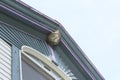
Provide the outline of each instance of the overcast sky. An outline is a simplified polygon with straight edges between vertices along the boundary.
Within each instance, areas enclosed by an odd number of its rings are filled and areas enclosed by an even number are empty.
[[[86,54],[92,62],[97,68],[102,75],[103,75],[106,80],[120,80],[120,37],[120,0],[21,0],[23,1],[35,8],[41,12],[54,19],[55,19],[61,23],[66,29],[73,38],[78,44],[81,48]]]

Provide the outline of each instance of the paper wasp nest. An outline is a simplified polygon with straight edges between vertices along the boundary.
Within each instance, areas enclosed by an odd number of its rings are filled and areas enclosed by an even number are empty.
[[[51,46],[58,45],[61,39],[61,35],[59,30],[57,30],[55,31],[50,33],[48,36],[47,40],[48,42]]]

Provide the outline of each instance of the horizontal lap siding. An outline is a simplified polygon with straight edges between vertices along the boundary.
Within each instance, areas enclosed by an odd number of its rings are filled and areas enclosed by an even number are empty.
[[[11,80],[11,46],[6,43],[5,41],[0,38],[0,80]]]

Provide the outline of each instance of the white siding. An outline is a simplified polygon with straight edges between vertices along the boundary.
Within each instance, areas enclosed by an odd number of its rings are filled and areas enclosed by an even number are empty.
[[[0,80],[11,80],[11,46],[6,42],[0,38]]]

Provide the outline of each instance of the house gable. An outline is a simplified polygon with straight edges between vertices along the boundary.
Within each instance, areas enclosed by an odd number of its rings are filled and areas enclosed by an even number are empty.
[[[78,78],[82,78],[88,80],[86,79],[93,80],[104,80],[104,79],[91,63],[90,61],[83,52],[78,46],[75,42],[66,31],[62,25],[58,22],[57,21],[52,19],[41,13],[36,12],[33,8],[31,8],[28,6],[19,1],[9,0],[1,0],[0,9],[0,16],[1,24],[7,26],[6,28],[10,26],[16,30],[20,31],[21,33],[23,32],[27,35],[31,36],[31,37],[36,39],[34,40],[39,40],[43,41],[46,45],[47,46],[48,44],[46,42],[47,35],[51,32],[56,30],[60,30],[62,36],[60,44],[54,47],[53,48],[54,52],[58,54],[62,57],[66,64],[70,66],[71,65],[73,66],[69,67]],[[1,25],[2,29],[4,28]],[[17,46],[16,44],[13,43],[13,44]],[[29,42],[28,46],[30,44]],[[79,75],[80,73],[81,75],[81,76]],[[21,47],[20,45],[19,48]],[[49,48],[48,51],[49,53]],[[0,35],[1,37],[1,33]],[[12,41],[10,42],[12,43]]]

